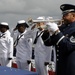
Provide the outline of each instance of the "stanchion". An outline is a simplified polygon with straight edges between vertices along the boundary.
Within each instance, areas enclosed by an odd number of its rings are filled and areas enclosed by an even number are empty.
[[[45,66],[47,71],[47,75],[55,75],[55,63],[53,62],[45,62]]]
[[[14,57],[12,61],[12,67],[14,68],[18,68],[17,65],[16,61],[16,57]]]
[[[31,71],[36,72],[35,61],[36,60],[27,60],[27,61],[29,65],[29,71]]]

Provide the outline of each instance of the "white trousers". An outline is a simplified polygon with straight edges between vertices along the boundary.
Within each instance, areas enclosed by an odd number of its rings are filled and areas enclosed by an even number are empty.
[[[12,66],[12,60],[7,60],[9,59],[0,57],[0,62],[1,66],[5,66],[10,67]]]
[[[26,60],[26,62],[17,61],[17,65],[19,69],[25,70],[29,70],[29,66]]]

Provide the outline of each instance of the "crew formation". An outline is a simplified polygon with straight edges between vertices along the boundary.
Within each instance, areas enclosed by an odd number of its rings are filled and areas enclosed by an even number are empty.
[[[75,66],[75,59],[74,61],[75,53],[75,28],[75,6],[70,4],[64,4],[60,6],[61,11],[62,9],[62,14],[63,14],[60,26],[59,26],[57,22],[60,20],[53,20],[53,18],[52,17],[48,17],[46,18],[43,16],[38,17],[36,20],[32,20],[31,17],[28,21],[28,23],[24,20],[19,20],[15,26],[15,27],[11,33],[9,31],[9,26],[7,22],[1,22],[0,25],[0,65],[3,66],[12,67],[12,61],[15,56],[16,60],[15,63],[16,61],[17,68],[24,70],[29,70],[29,72],[32,68],[32,67],[36,69],[35,71],[38,72],[38,75],[51,75],[51,72],[53,72],[53,74],[52,75],[75,75],[75,70],[74,72]],[[30,66],[31,63],[31,68]]]

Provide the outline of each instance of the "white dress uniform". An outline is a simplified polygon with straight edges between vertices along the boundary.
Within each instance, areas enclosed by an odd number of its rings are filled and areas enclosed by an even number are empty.
[[[46,69],[44,64],[45,62],[49,62],[51,60],[51,56],[49,55],[51,55],[51,51],[52,47],[46,47],[43,42],[41,36],[43,34],[41,34],[38,39],[36,44],[35,45],[35,61],[36,71],[37,71],[39,75],[46,75],[47,73],[46,74]],[[30,30],[25,36],[25,38],[32,38],[32,40],[33,42],[36,36],[36,32],[37,34],[38,29],[35,28],[34,30]],[[41,32],[40,30],[38,34],[42,33]]]
[[[52,47],[46,47],[43,42],[41,37],[42,33],[39,37],[37,42],[35,46],[35,58],[37,73],[38,71],[39,75],[46,75],[47,74],[46,71],[47,71],[45,66],[44,63],[46,62],[50,62],[51,58],[51,53]]]
[[[30,60],[31,54],[31,45],[30,47],[31,43],[30,45],[31,42],[29,38],[25,38],[25,36],[24,36],[27,32],[26,28],[25,31],[22,33],[17,32],[17,33],[12,36],[16,36],[14,37],[19,36],[17,37],[21,39],[18,40],[18,44],[16,46],[16,51],[17,49],[16,56],[16,60],[18,68],[26,70],[28,70],[29,66],[27,62],[27,60]],[[21,37],[20,38],[20,36],[21,36]]]
[[[8,60],[8,58],[13,58],[13,39],[10,35],[10,34],[9,30],[5,31],[7,32],[1,33],[0,42],[0,62],[1,66],[5,66],[10,67],[12,66],[12,60]]]
[[[35,45],[35,49],[34,47],[35,51],[35,61],[36,71],[37,71],[39,75],[46,75],[47,73],[46,67],[45,67],[44,63],[46,62],[50,62],[51,58],[51,53],[52,47],[46,47],[43,42],[41,36],[43,35],[41,34],[38,38],[37,43]],[[39,31],[38,34],[38,35],[42,32],[37,29],[36,27],[34,30],[30,30],[29,34],[25,35],[25,37],[29,38],[30,37],[31,38],[32,36],[32,41],[34,42],[37,32],[38,31]],[[45,18],[43,15],[42,17],[38,17],[37,20],[44,20]]]

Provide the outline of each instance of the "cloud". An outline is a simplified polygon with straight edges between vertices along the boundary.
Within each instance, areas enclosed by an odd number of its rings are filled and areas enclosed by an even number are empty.
[[[24,6],[25,8],[26,3],[21,0],[1,0],[0,3],[0,12],[3,13],[14,13],[23,11]]]
[[[28,14],[35,15],[41,15],[41,14],[45,15],[49,14],[47,15],[52,14],[50,15],[54,14],[52,15],[56,14],[59,14],[59,10],[61,10],[59,8],[62,3],[64,3],[68,2],[66,3],[71,2],[67,0],[0,0],[0,13],[2,14],[6,14],[10,13],[15,14],[23,14],[30,15]],[[72,0],[71,1],[72,2]]]
[[[6,21],[10,23],[11,25],[14,25],[16,22],[17,21],[20,19],[28,19],[26,18],[32,16],[30,17],[35,18],[39,16],[47,16],[58,17],[58,18],[62,16],[61,14],[60,5],[66,3],[74,4],[75,2],[75,0],[0,0],[0,21]],[[10,26],[12,27],[14,26]]]

